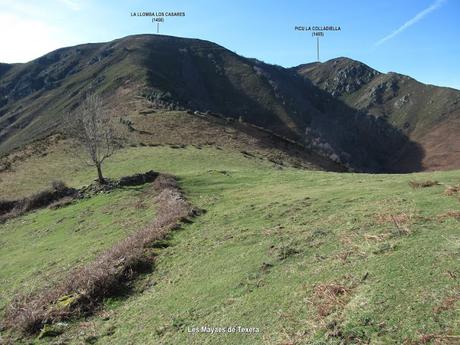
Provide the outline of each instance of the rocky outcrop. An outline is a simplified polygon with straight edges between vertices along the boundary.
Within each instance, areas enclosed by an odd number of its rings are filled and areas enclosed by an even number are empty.
[[[362,63],[346,58],[338,58],[328,61],[324,64],[320,64],[310,65],[301,65],[296,68],[296,72],[311,80],[333,96],[338,97],[355,92],[368,83],[381,73]]]
[[[299,66],[294,70],[299,74],[348,107],[351,111],[347,121],[341,126],[341,130],[351,122],[354,127],[366,128],[362,120],[376,130],[371,132],[367,130],[359,134],[368,138],[359,142],[368,141],[369,149],[380,148],[380,160],[385,166],[379,171],[395,171],[402,172],[428,170],[453,169],[460,168],[460,137],[457,133],[460,129],[460,91],[453,89],[423,84],[407,76],[392,72],[382,74],[359,62],[344,58],[340,58],[321,63]],[[380,119],[375,123],[368,118]],[[359,112],[367,115],[355,117]],[[354,120],[359,117],[358,123]],[[377,157],[374,153],[373,160]]]

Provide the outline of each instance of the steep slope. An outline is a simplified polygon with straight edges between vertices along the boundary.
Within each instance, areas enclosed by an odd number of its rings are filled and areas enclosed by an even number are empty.
[[[85,45],[57,50],[29,63],[13,66],[0,77],[0,94],[2,101],[0,142],[3,150],[9,149],[48,132],[57,125],[59,116],[77,106],[80,92],[91,86],[96,91],[111,97],[112,106],[139,94],[159,108],[205,110],[243,118],[268,128],[276,129],[279,133],[295,138],[301,138],[302,129],[306,124],[308,111],[315,109],[297,92],[297,101],[302,104],[296,107],[303,110],[297,115],[288,101],[276,95],[274,89],[259,72],[252,68],[258,63],[241,57],[215,44],[199,40],[185,39],[164,36],[143,35],[129,37],[108,43]],[[296,78],[282,72],[273,72],[281,82],[290,86]],[[299,89],[292,85],[291,90]],[[120,94],[125,97],[120,100]]]
[[[345,58],[338,58],[324,63],[297,66],[294,70],[337,99],[343,102],[354,109],[367,113],[390,124],[401,131],[413,141],[420,145],[423,151],[423,157],[421,162],[413,157],[420,154],[406,145],[394,158],[392,163],[401,166],[402,170],[413,170],[415,164],[421,164],[421,169],[427,170],[460,168],[460,123],[460,92],[454,89],[422,84],[409,77],[395,73],[383,74],[360,62]]]
[[[14,66],[10,64],[0,63],[0,77],[4,74],[11,68]]]
[[[110,44],[90,44],[69,48],[59,49],[29,63],[14,65],[0,77],[0,149],[4,151],[20,146],[32,140],[46,135],[59,126],[59,120],[61,116],[78,105],[79,93],[85,90],[90,86],[102,92],[112,93],[130,78],[140,78],[139,71],[135,69],[130,55],[117,41]]]
[[[91,89],[105,97],[108,103],[121,115],[134,115],[130,106],[142,99],[144,109],[138,111],[159,110],[191,110],[242,120],[299,142],[308,149],[355,170],[378,172],[388,171],[422,170],[421,160],[424,153],[418,143],[412,141],[401,128],[380,116],[376,117],[366,107],[357,107],[331,93],[313,78],[313,84],[300,69],[287,69],[240,56],[216,44],[200,40],[154,35],[136,35],[106,43],[92,44],[60,49],[26,64],[5,65],[0,81],[0,151],[7,152],[30,141],[50,134],[58,129],[61,116],[78,105],[84,92]],[[357,90],[353,77],[346,79],[336,76],[342,82],[333,89]],[[309,64],[304,69],[315,69],[316,64]],[[411,154],[403,156],[401,148]]]

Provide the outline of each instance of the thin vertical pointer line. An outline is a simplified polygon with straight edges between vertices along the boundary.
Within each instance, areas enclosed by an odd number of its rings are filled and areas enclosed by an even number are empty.
[[[319,62],[320,61],[319,54],[319,38],[317,35],[317,61]]]
[[[157,22],[157,33],[159,33],[159,22]]]

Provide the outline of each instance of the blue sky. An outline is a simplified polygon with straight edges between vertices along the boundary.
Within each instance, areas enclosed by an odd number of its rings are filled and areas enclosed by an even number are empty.
[[[460,0],[322,0],[249,0],[114,0],[110,1],[94,0],[0,0],[0,62],[26,62],[56,48],[82,43],[106,41],[132,34],[156,32],[156,26],[147,18],[130,17],[130,11],[185,11],[187,16],[178,18],[168,18],[160,27],[160,34],[206,39],[222,45],[240,54],[288,67],[316,60],[316,41],[310,33],[293,31],[296,25],[339,25],[342,31],[327,33],[321,40],[321,62],[339,56],[345,56],[361,61],[383,72],[393,71],[409,75],[425,83],[460,88]]]

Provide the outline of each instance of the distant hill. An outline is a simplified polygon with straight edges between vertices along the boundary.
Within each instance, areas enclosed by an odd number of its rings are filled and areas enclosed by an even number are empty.
[[[417,156],[420,152],[415,152],[409,147],[404,147],[394,158],[393,165],[398,166],[403,170],[415,170],[416,165],[420,165],[421,170],[451,169],[460,168],[460,92],[454,89],[423,84],[407,76],[395,73],[381,73],[360,62],[345,58],[338,58],[319,64],[308,64],[299,66],[293,69],[299,74],[336,98],[354,109],[383,120],[406,135],[412,141],[417,143],[424,153],[420,162]]]
[[[321,64],[310,64],[288,69],[240,56],[216,44],[207,41],[158,35],[136,35],[105,43],[81,45],[57,50],[26,64],[0,64],[0,152],[6,152],[58,131],[62,115],[78,106],[82,93],[91,88],[104,96],[108,104],[130,116],[135,116],[146,109],[200,112],[230,118],[255,125],[301,144],[308,150],[358,171],[383,172],[417,171],[426,169],[459,167],[458,150],[447,145],[458,142],[454,132],[447,134],[454,127],[445,125],[459,120],[458,91],[423,85],[409,78],[393,74],[382,74],[358,62],[347,59],[337,59]],[[427,101],[430,107],[426,110]]]

